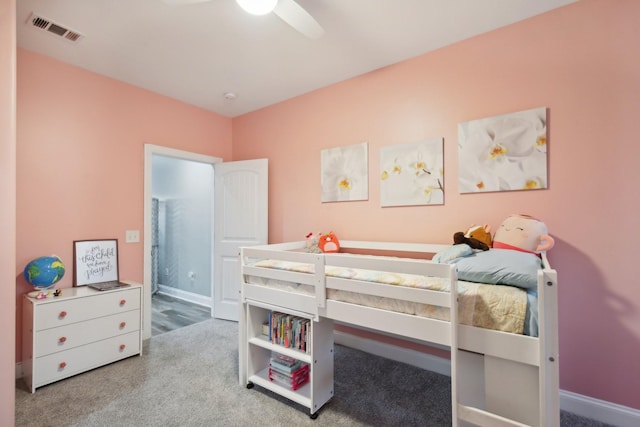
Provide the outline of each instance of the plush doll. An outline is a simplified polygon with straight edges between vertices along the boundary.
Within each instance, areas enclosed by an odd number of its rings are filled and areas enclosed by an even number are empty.
[[[315,253],[320,253],[322,252],[318,246],[319,242],[319,238],[320,234],[319,233],[317,237],[313,233],[309,233],[305,236],[306,238],[306,244],[305,248],[306,252]]]
[[[541,221],[528,215],[518,215],[514,214],[505,219],[499,228],[497,229],[493,238],[493,248],[502,249],[509,249],[533,253],[537,253],[551,249],[554,245],[554,239],[548,233],[546,225]]]
[[[486,225],[480,226],[474,225],[465,232],[455,232],[453,238],[454,244],[466,244],[473,249],[478,249],[484,251],[489,250],[492,245],[492,240],[490,230],[490,226],[485,224]]]
[[[318,245],[321,251],[326,253],[330,253],[339,252],[340,248],[340,244],[338,239],[336,235],[332,232],[328,233],[322,234],[319,239]]]

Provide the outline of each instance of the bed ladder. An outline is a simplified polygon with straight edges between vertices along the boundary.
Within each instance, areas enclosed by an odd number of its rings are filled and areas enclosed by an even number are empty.
[[[533,424],[524,423],[491,411],[496,410],[486,401],[495,401],[495,398],[486,396],[492,392],[487,390],[495,385],[500,380],[492,379],[486,379],[485,376],[491,375],[487,371],[494,372],[499,371],[501,361],[497,359],[486,360],[486,355],[460,350],[456,345],[452,345],[451,360],[452,408],[452,427],[478,426],[485,427],[529,427]],[[498,374],[504,382],[504,377],[509,377],[508,366],[504,374]],[[491,385],[486,384],[487,380]],[[513,367],[513,362],[509,365]],[[488,407],[493,409],[484,409]]]
[[[511,427],[533,426],[556,427],[560,426],[557,315],[557,272],[548,267],[548,260],[543,256],[546,268],[538,272],[539,331],[537,363],[520,363],[493,355],[476,353],[460,349],[458,343],[461,328],[458,324],[457,304],[451,304],[451,376],[452,398],[452,426]],[[503,384],[510,381],[506,392],[497,392]],[[524,384],[522,395],[513,392]],[[526,420],[526,423],[509,417]]]
[[[464,425],[459,422],[467,422],[474,426],[491,427],[531,427],[527,424],[523,424],[487,411],[476,408],[475,407],[458,404],[457,407],[457,413],[458,423],[453,423],[454,427],[461,425]]]

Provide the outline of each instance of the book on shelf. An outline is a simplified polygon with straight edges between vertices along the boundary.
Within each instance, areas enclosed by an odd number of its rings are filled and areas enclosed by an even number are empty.
[[[299,360],[288,356],[273,352],[270,361],[270,367],[280,372],[290,375],[298,371],[302,367],[307,364]]]
[[[270,363],[270,367],[280,372],[287,374],[291,374],[297,371],[302,367],[303,367],[303,362],[299,361],[297,361],[292,365],[289,366],[281,364],[272,360]]]
[[[281,374],[290,377],[296,377],[305,374],[309,372],[309,365],[308,365],[301,362],[290,368],[284,368],[275,364],[270,364],[270,370]]]
[[[270,327],[268,322],[266,322],[261,325],[261,334],[268,337],[269,335]]]
[[[269,338],[272,343],[280,345],[287,348],[291,348],[310,353],[310,347],[308,343],[310,331],[310,320],[305,318],[300,317],[274,311],[269,313]]]
[[[297,390],[297,388],[305,383],[309,380],[309,365],[303,363],[300,367],[293,372],[287,374],[280,371],[276,369],[272,366],[269,367],[269,377],[270,381],[278,383],[283,386],[284,386],[293,390]]]
[[[288,376],[293,376],[298,375],[309,370],[309,365],[301,360],[275,352],[272,352],[270,359],[270,368],[274,370],[284,374]]]
[[[291,366],[298,362],[298,359],[288,356],[276,352],[272,352],[271,359],[272,362],[274,362],[287,366]]]
[[[269,371],[270,375],[278,376],[283,379],[286,379],[296,381],[309,375],[309,365],[303,365],[295,371],[287,374],[279,371],[270,366]]]

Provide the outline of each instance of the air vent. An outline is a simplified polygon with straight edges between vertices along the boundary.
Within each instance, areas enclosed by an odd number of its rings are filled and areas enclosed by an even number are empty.
[[[64,39],[71,42],[76,42],[83,38],[84,36],[78,32],[67,28],[63,26],[53,22],[46,18],[39,16],[33,13],[28,20],[27,24],[35,28],[40,29],[49,33],[53,35]]]

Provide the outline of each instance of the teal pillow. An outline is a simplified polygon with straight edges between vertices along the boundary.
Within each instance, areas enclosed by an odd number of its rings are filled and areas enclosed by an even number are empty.
[[[506,249],[491,249],[487,251],[477,252],[472,255],[461,258],[455,261],[459,279],[473,282],[493,284],[510,285],[526,289],[537,290],[537,274],[542,265],[540,257],[535,254]]]

